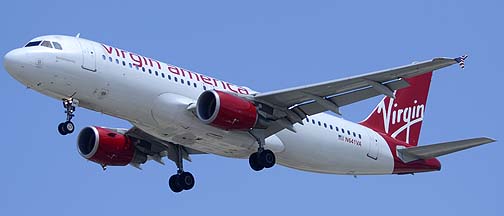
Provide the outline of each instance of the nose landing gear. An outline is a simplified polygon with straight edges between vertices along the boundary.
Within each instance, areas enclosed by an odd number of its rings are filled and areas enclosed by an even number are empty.
[[[65,135],[70,134],[74,132],[75,127],[71,120],[74,116],[75,109],[78,104],[78,100],[71,98],[67,99],[63,99],[63,105],[65,109],[66,117],[66,121],[59,124],[58,127],[58,131],[61,135]]]

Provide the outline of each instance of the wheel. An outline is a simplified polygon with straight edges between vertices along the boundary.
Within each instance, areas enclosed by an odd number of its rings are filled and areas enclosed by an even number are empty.
[[[258,157],[258,153],[256,152],[252,154],[251,154],[249,158],[249,164],[251,168],[255,171],[259,171],[263,169],[264,169],[264,165],[263,167],[261,163],[259,163]]]
[[[67,134],[73,133],[75,128],[73,123],[70,121],[68,121],[62,124],[64,124],[63,130],[64,129]]]
[[[180,174],[178,178],[179,184],[184,190],[189,190],[193,188],[195,183],[195,180],[192,174],[188,172],[184,172]]]
[[[180,184],[179,179],[179,175],[177,174],[173,175],[172,175],[169,180],[169,186],[172,191],[176,193],[178,193],[182,191],[183,189]]]
[[[276,162],[276,159],[274,153],[270,150],[264,150],[260,153],[259,154],[259,160],[258,160],[260,164],[266,168],[270,168],[274,166]]]
[[[67,135],[67,133],[65,129],[64,128],[64,123],[60,123],[58,126],[58,132],[62,135]]]

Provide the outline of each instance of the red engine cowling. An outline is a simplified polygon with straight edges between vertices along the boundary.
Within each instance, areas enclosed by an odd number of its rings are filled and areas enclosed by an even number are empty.
[[[209,90],[202,93],[198,98],[196,110],[198,118],[205,123],[227,130],[247,130],[254,127],[257,123],[258,115],[256,107],[253,103],[237,96],[225,92],[214,90]]]
[[[87,159],[102,165],[119,166],[123,166],[133,162],[136,163],[145,163],[147,157],[143,153],[136,151],[136,149],[132,143],[130,138],[120,133],[105,128],[90,126],[81,130],[78,137],[78,148],[80,155]]]

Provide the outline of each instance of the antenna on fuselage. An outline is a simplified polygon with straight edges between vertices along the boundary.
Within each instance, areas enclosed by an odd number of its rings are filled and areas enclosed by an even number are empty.
[[[79,38],[80,38],[80,33],[77,33],[78,34],[74,37]]]

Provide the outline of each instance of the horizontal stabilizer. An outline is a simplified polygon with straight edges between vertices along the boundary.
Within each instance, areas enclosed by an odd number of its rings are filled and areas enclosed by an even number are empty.
[[[420,146],[413,147],[400,149],[397,149],[398,157],[402,160],[407,163],[416,160],[433,158],[474,147],[485,144],[490,143],[496,141],[490,138],[483,137],[477,138],[455,141],[436,144]]]

